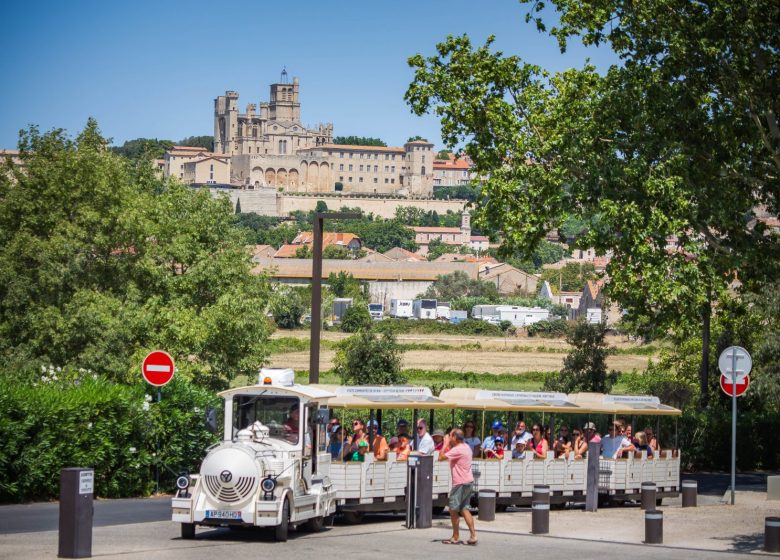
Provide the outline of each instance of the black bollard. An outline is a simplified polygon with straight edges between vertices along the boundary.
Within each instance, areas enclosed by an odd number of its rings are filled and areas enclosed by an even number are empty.
[[[764,550],[767,552],[776,553],[780,552],[780,517],[765,517],[765,529]]]
[[[645,513],[645,543],[650,544],[663,544],[663,514],[661,511],[653,510],[647,510]]]
[[[532,503],[543,503],[550,504],[550,487],[547,485],[534,485],[532,493]]]
[[[496,503],[496,490],[484,489],[478,491],[478,519],[481,521],[495,521]]]
[[[91,558],[93,515],[94,470],[81,468],[66,468],[61,470],[60,487],[59,526],[59,539],[58,556],[62,558]]]
[[[697,507],[697,481],[693,480],[683,480],[681,484],[682,492],[682,508],[691,507]]]
[[[641,485],[641,509],[646,511],[655,510],[657,489],[656,484],[652,482],[643,482]]]
[[[532,502],[532,534],[545,534],[549,533],[549,514],[550,506],[549,502]]]

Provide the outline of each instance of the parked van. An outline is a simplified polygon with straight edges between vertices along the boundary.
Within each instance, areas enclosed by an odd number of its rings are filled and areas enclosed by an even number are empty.
[[[413,301],[413,317],[421,320],[425,319],[434,320],[437,318],[437,301],[434,299],[418,299]]]
[[[368,306],[369,312],[373,320],[382,320],[384,317],[384,309],[383,304],[379,303],[369,303]]]
[[[438,302],[436,309],[436,315],[437,319],[446,320],[450,320],[450,302]]]
[[[394,318],[402,318],[407,319],[413,317],[413,304],[412,300],[400,299],[391,299],[390,306],[390,316]]]

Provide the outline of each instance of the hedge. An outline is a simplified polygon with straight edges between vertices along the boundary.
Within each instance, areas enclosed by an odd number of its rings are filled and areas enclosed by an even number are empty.
[[[157,392],[141,382],[132,386],[120,385],[87,375],[64,381],[55,374],[34,384],[21,382],[8,374],[0,373],[0,476],[0,503],[52,499],[58,496],[59,475],[62,468],[75,466],[95,468],[95,495],[103,497],[118,497],[147,495],[155,488],[155,467],[159,459],[161,489],[172,489],[175,476],[180,471],[197,469],[207,447],[217,440],[205,427],[205,410],[219,401],[213,394],[193,386],[183,378],[176,378],[162,390],[162,400],[158,404],[152,394]]]

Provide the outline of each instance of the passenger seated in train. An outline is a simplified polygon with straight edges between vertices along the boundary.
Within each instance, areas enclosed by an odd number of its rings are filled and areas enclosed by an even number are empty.
[[[481,445],[483,453],[484,453],[495,448],[495,438],[501,437],[501,431],[503,427],[503,422],[499,419],[494,419],[491,425],[492,434],[485,438]]]
[[[505,441],[502,436],[497,436],[494,440],[494,447],[485,451],[485,457],[488,459],[503,459],[505,454],[504,447]]]
[[[635,448],[626,437],[621,434],[621,426],[619,422],[615,422],[608,427],[608,435],[601,439],[602,447],[601,454],[602,458],[615,459],[621,456],[625,451],[633,451]]]
[[[654,435],[652,428],[648,427],[644,431],[647,439],[647,443],[654,452],[658,452],[659,448],[657,439]]]
[[[427,430],[427,424],[424,419],[419,419],[416,426],[418,440],[417,449],[421,454],[430,455],[433,453],[435,444],[431,436]]]
[[[522,443],[523,447],[528,441],[532,439],[532,435],[527,431],[526,424],[523,420],[519,420],[516,424],[516,426],[511,439],[511,448],[514,455],[518,443]]]
[[[575,455],[575,459],[581,459],[586,456],[588,448],[588,443],[584,434],[584,430],[576,428],[573,431],[573,436],[572,449]]]
[[[553,449],[556,458],[561,457],[566,457],[572,449],[572,443],[568,426],[564,423],[559,429],[558,437],[554,440]]]
[[[408,422],[402,418],[397,421],[397,436],[405,435],[407,438],[410,446],[413,448],[414,437],[408,432]]]
[[[441,451],[443,447],[444,437],[444,431],[439,429],[438,429],[433,432],[432,437],[434,444],[434,451]]]
[[[355,418],[352,423],[353,434],[345,443],[345,458],[352,455],[358,451],[360,441],[365,441],[368,445],[367,436],[365,430],[365,424],[361,419]]]
[[[369,449],[369,443],[365,440],[360,440],[356,451],[352,453],[348,456],[348,460],[355,462],[365,462],[365,456]]]
[[[398,446],[396,450],[397,456],[397,460],[404,461],[408,459],[409,455],[412,452],[409,435],[405,434],[401,434],[397,437],[398,441]]]
[[[647,437],[645,433],[641,431],[636,433],[636,442],[635,446],[638,451],[647,451],[647,457],[650,458],[653,456],[653,449],[648,445],[647,441]]]
[[[330,438],[327,446],[327,450],[331,455],[334,460],[341,458],[344,445],[344,430],[340,425],[336,424],[330,428]]]
[[[595,424],[592,422],[588,422],[584,425],[583,430],[584,436],[587,442],[592,442],[597,443],[601,442],[601,436],[597,433]]]
[[[481,439],[476,434],[475,429],[475,424],[473,420],[468,420],[464,423],[463,430],[465,438],[464,442],[471,448],[473,456],[479,455],[481,448]]]
[[[543,429],[541,425],[537,423],[535,423],[532,428],[532,437],[531,444],[535,458],[546,459],[549,449],[549,445],[547,441],[543,436]]]
[[[372,450],[376,460],[386,460],[389,447],[387,441],[382,435],[378,433],[379,427],[379,423],[375,418],[368,421],[368,441],[370,450]]]

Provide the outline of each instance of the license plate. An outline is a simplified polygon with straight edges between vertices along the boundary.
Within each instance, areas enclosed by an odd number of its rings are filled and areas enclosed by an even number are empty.
[[[212,510],[206,510],[206,518],[213,519],[242,520],[241,511],[234,511]]]

